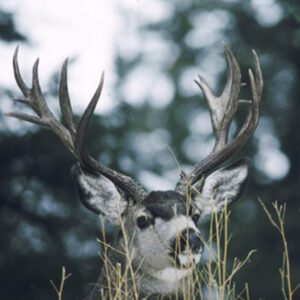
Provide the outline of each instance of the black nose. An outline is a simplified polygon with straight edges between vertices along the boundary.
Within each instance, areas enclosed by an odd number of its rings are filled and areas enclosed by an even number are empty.
[[[185,251],[188,247],[193,253],[197,253],[200,252],[203,248],[203,243],[201,239],[199,234],[193,229],[185,229],[185,230],[181,232],[179,238],[176,239],[174,247],[175,252],[179,253]]]

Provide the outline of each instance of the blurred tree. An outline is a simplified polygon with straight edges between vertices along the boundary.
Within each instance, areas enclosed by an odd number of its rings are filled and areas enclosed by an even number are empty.
[[[13,17],[13,14],[9,12],[2,10],[0,10],[0,38],[5,41],[9,42],[14,41],[25,41],[26,37],[21,33],[17,30]]]

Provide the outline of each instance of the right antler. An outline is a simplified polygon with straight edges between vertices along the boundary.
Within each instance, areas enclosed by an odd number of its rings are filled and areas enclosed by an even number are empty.
[[[16,101],[27,105],[38,115],[34,116],[19,112],[8,113],[9,116],[45,127],[53,131],[71,153],[78,162],[83,170],[90,173],[103,175],[112,181],[120,189],[128,195],[136,202],[140,201],[145,197],[146,193],[142,186],[137,183],[131,178],[108,168],[104,166],[84,152],[84,138],[87,127],[100,97],[104,81],[104,73],[102,73],[100,82],[91,100],[77,125],[75,124],[68,90],[67,79],[67,71],[68,59],[65,60],[62,66],[59,89],[59,101],[64,125],[58,121],[49,108],[42,93],[38,77],[38,67],[39,59],[34,63],[32,75],[32,87],[30,88],[26,85],[20,73],[17,57],[18,55],[18,46],[13,57],[13,65],[15,78],[17,83],[25,98],[26,99],[16,99]]]
[[[253,50],[255,65],[254,73],[249,69],[249,73],[252,95],[251,107],[244,123],[237,136],[228,144],[228,134],[230,126],[237,109],[239,100],[239,95],[241,84],[241,74],[239,66],[230,48],[224,45],[229,68],[227,76],[227,81],[222,95],[218,97],[214,95],[211,89],[203,77],[199,75],[198,81],[195,81],[202,91],[209,107],[212,126],[215,138],[215,144],[211,153],[205,158],[194,166],[188,174],[182,172],[181,177],[177,184],[176,189],[179,193],[184,193],[187,187],[192,186],[203,176],[208,174],[225,161],[227,160],[235,153],[244,146],[254,131],[258,123],[263,87],[263,80],[258,57],[255,51]]]

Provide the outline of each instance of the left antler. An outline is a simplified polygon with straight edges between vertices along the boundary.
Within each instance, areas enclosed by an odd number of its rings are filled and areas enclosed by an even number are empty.
[[[229,129],[237,109],[239,101],[239,95],[241,84],[241,74],[239,66],[230,48],[225,45],[225,51],[229,67],[226,84],[222,95],[218,97],[214,95],[211,89],[203,77],[199,75],[198,81],[195,81],[202,91],[209,107],[211,118],[212,126],[215,138],[215,144],[211,153],[200,162],[195,165],[189,173],[182,172],[181,177],[175,189],[183,194],[187,186],[193,185],[203,176],[207,175],[219,165],[223,163],[244,146],[258,125],[263,87],[263,80],[258,56],[253,49],[253,53],[255,65],[254,72],[249,68],[249,73],[252,95],[251,107],[242,127],[237,135],[232,141],[228,143],[228,135]]]
[[[68,90],[67,79],[67,68],[68,60],[66,59],[62,67],[59,89],[59,101],[64,124],[60,123],[49,108],[42,93],[38,77],[38,67],[39,59],[34,63],[32,75],[32,88],[28,87],[22,78],[20,72],[17,58],[18,54],[18,47],[14,54],[13,61],[14,73],[16,81],[25,98],[15,100],[28,106],[35,112],[36,116],[26,114],[19,112],[14,112],[7,114],[12,117],[42,126],[47,128],[54,132],[79,163],[82,169],[87,172],[101,174],[108,178],[135,201],[140,201],[145,197],[146,193],[142,187],[131,178],[104,166],[84,152],[84,138],[88,124],[98,102],[103,87],[104,79],[104,73],[102,73],[100,82],[90,102],[77,125],[75,124]]]

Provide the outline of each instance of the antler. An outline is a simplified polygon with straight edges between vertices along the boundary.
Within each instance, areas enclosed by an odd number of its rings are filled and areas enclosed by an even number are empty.
[[[79,163],[82,169],[86,172],[94,174],[101,174],[108,178],[120,188],[126,194],[131,196],[134,201],[140,201],[145,197],[146,193],[142,187],[131,178],[108,168],[104,166],[84,152],[84,141],[85,133],[94,110],[100,97],[104,82],[104,73],[102,73],[100,82],[91,100],[77,125],[75,124],[68,90],[67,79],[67,72],[68,58],[64,61],[61,72],[59,88],[59,100],[62,117],[64,124],[60,123],[49,108],[43,95],[40,87],[38,75],[38,68],[39,60],[37,59],[33,66],[32,79],[32,88],[28,87],[24,81],[20,73],[18,61],[18,46],[13,57],[13,68],[16,81],[25,98],[15,100],[28,106],[35,112],[36,116],[18,112],[13,112],[6,115],[45,127],[54,132]]]
[[[195,184],[202,176],[206,175],[219,165],[228,159],[245,145],[257,126],[259,120],[259,116],[263,87],[263,81],[262,74],[258,57],[253,49],[254,63],[255,63],[254,72],[249,68],[249,74],[252,96],[251,107],[242,127],[236,137],[228,144],[228,134],[231,123],[238,107],[239,99],[238,100],[241,84],[241,74],[239,66],[232,52],[228,46],[224,45],[229,68],[227,76],[227,81],[223,92],[220,97],[215,96],[211,89],[203,77],[199,75],[198,81],[195,81],[202,91],[209,107],[212,126],[215,138],[215,144],[211,153],[200,162],[195,165],[189,173],[181,172],[181,177],[177,184],[176,189],[179,192],[184,193],[187,186]]]

